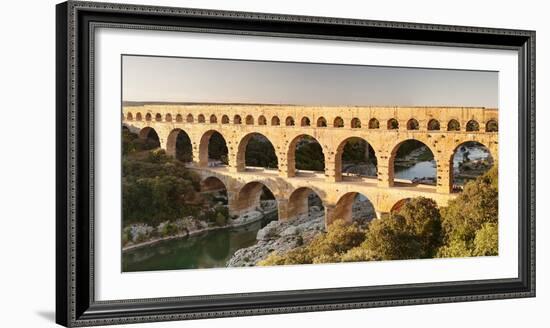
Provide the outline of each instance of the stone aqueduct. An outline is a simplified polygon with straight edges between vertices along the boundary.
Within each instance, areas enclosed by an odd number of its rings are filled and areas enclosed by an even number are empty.
[[[494,159],[498,161],[498,109],[466,107],[332,107],[271,105],[215,104],[146,104],[142,105],[123,106],[123,124],[145,138],[152,128],[158,134],[161,147],[174,156],[176,149],[176,140],[179,133],[185,132],[191,140],[193,160],[191,167],[201,175],[205,190],[226,188],[228,195],[230,212],[237,214],[257,206],[263,185],[269,188],[278,202],[279,219],[285,220],[307,211],[307,195],[312,191],[316,192],[323,202],[327,225],[336,218],[351,219],[351,207],[356,194],[360,193],[366,196],[374,206],[378,217],[390,212],[395,205],[408,198],[422,196],[433,199],[442,207],[455,196],[452,192],[452,159],[455,152],[464,142],[475,141],[487,147]],[[412,139],[421,141],[431,149],[437,164],[436,186],[417,185],[395,181],[393,165],[397,150],[402,143]],[[341,170],[343,149],[347,141],[354,136],[363,139],[374,149],[377,160],[377,178],[364,178],[343,176]],[[306,135],[315,138],[322,147],[325,160],[325,172],[298,172],[295,168],[295,151],[297,140]],[[278,158],[278,170],[250,168],[245,167],[245,152],[248,141],[254,134],[261,134],[271,142]],[[223,167],[209,167],[208,162],[208,145],[210,137],[217,131],[225,138],[228,150],[228,165]]]

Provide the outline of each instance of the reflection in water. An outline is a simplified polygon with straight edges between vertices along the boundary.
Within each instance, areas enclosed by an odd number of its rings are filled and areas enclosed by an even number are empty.
[[[409,167],[405,167],[395,166],[395,177],[399,179],[415,180],[420,179],[429,179],[431,178],[435,179],[436,175],[436,162],[432,160],[433,161],[424,161],[415,163],[414,165]]]
[[[152,245],[139,248],[123,253],[122,267],[124,272],[140,271],[186,269],[225,267],[225,264],[238,249],[253,246],[256,242],[256,236],[259,229],[273,219],[278,217],[276,212],[268,215],[261,221],[237,228],[216,230],[188,238],[184,238],[165,241]]]

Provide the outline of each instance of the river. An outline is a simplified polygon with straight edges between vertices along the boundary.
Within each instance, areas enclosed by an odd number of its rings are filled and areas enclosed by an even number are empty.
[[[131,250],[123,253],[122,267],[124,272],[184,269],[192,269],[224,267],[226,263],[238,249],[255,245],[258,230],[277,217],[277,212],[272,212],[259,221],[241,227],[215,230],[196,236],[164,241],[151,245]]]

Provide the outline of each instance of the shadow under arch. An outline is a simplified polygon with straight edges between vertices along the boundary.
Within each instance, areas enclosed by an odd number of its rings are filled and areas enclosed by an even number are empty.
[[[237,150],[237,170],[242,171],[246,170],[246,166],[250,166],[268,168],[278,168],[278,158],[276,154],[274,146],[270,139],[263,134],[257,132],[253,132],[244,136],[240,141]],[[247,156],[247,152],[254,152],[252,153]],[[254,147],[254,150],[249,148]]]
[[[193,159],[193,153],[191,140],[187,132],[180,128],[174,128],[169,134],[167,139],[166,148],[166,153],[171,156],[172,156],[181,161],[186,162],[191,162]]]
[[[437,185],[437,163],[435,159],[435,152],[425,143],[416,139],[405,139],[395,145],[391,152],[388,165],[389,170],[389,181],[391,186],[396,186],[395,178],[402,180],[398,183],[406,186],[411,184],[420,184]],[[396,162],[398,162],[397,166],[401,168],[398,172],[396,169]]]
[[[227,145],[225,137],[218,131],[214,129],[205,132],[201,137],[199,144],[199,165],[204,167],[209,165],[209,159],[215,160],[213,161],[215,167],[217,162],[217,164],[223,164],[227,165],[228,163],[227,159],[228,153]],[[217,141],[211,148],[211,141],[213,138],[215,142],[219,139],[219,146]]]
[[[362,176],[377,177],[377,168],[378,160],[375,152],[371,144],[364,138],[356,136],[351,136],[341,141],[337,148],[335,155],[335,180],[339,181],[343,180],[343,170],[344,154],[362,155],[362,159],[357,158],[357,163],[368,165],[367,163],[372,163],[374,166],[373,172],[367,172],[367,174],[355,173],[358,176]],[[351,142],[355,143],[357,147],[352,147]],[[358,147],[363,149],[354,149]],[[371,170],[367,167],[367,171]]]
[[[289,144],[287,152],[287,175],[290,177],[296,176],[297,170],[304,170],[321,172],[325,172],[325,155],[322,147],[319,141],[314,137],[308,134],[300,134],[295,136]],[[321,156],[318,158],[313,158],[310,156]]]
[[[150,142],[151,147],[147,147],[151,149],[154,148],[159,148],[160,146],[160,139],[158,134],[154,128],[150,127],[143,127],[139,132],[139,138],[145,141],[149,144]]]
[[[237,214],[241,214],[258,209],[262,210],[262,196],[265,198],[269,198],[275,201],[275,209],[278,209],[278,201],[275,195],[277,191],[273,185],[260,181],[252,181],[247,183],[240,188],[231,204],[232,212]]]
[[[349,223],[351,223],[355,221],[361,224],[366,224],[376,217],[376,211],[374,206],[367,196],[358,192],[348,192],[340,197],[337,202],[329,217],[327,217],[327,226],[339,219]]]
[[[317,214],[319,210],[325,213],[325,206],[323,201],[321,197],[321,193],[313,188],[309,187],[300,187],[293,191],[290,195],[288,199],[288,206],[285,220],[286,219],[294,219],[300,216],[307,215],[309,216]],[[315,204],[314,201],[320,202],[320,204]],[[320,207],[317,211],[315,207]],[[314,197],[310,197],[311,194]]]

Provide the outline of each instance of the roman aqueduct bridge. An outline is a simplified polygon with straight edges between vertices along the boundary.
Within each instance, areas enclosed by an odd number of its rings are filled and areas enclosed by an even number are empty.
[[[204,189],[227,188],[230,211],[234,213],[245,211],[258,205],[262,186],[269,188],[278,202],[279,218],[285,220],[307,211],[307,195],[313,190],[322,199],[328,224],[335,218],[351,218],[351,204],[357,192],[369,198],[379,216],[389,212],[404,199],[420,196],[434,199],[441,207],[456,195],[452,193],[452,159],[457,149],[466,142],[476,141],[488,148],[494,160],[498,162],[498,109],[474,107],[381,107],[347,106],[330,107],[324,106],[226,104],[166,104],[123,105],[123,124],[145,139],[152,128],[157,133],[161,146],[168,154],[175,155],[177,135],[185,132],[191,140],[193,163],[190,167],[202,176]],[[399,145],[408,140],[418,140],[425,144],[432,152],[437,165],[436,186],[418,185],[396,181],[394,177],[394,161]],[[365,178],[346,176],[341,173],[343,149],[349,138],[363,138],[373,148],[377,161],[377,178]],[[278,169],[273,170],[245,167],[245,154],[248,141],[256,134],[261,134],[273,144],[278,161]],[[295,169],[295,152],[297,143],[304,136],[314,137],[324,150],[325,172],[299,171]],[[225,139],[228,150],[228,165],[223,167],[211,167],[208,163],[208,147],[210,138],[217,131]]]

